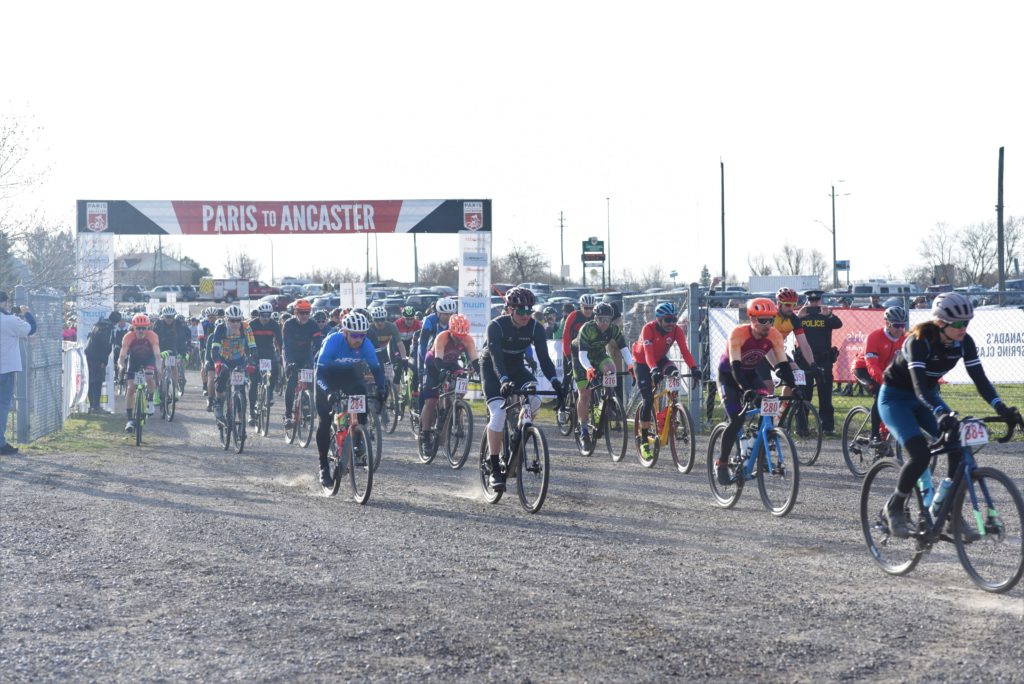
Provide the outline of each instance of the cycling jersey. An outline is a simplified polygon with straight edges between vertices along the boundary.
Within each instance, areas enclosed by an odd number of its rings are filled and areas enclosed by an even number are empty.
[[[382,386],[386,385],[386,379],[372,344],[368,337],[364,337],[362,343],[358,348],[354,349],[349,345],[345,331],[339,330],[329,335],[324,341],[316,365],[318,375],[325,369],[356,364],[362,361],[368,365],[378,385]]]
[[[997,393],[985,374],[973,339],[968,333],[961,341],[947,345],[937,341],[932,343],[913,335],[907,336],[902,346],[894,355],[892,361],[883,374],[885,386],[914,391],[919,401],[933,413],[943,410],[949,411],[938,392],[938,380],[955,367],[962,357],[968,373],[982,397],[993,406],[999,401]]]
[[[133,329],[129,329],[122,341],[122,347],[118,361],[123,363],[125,359],[130,359],[134,367],[142,364],[151,365],[155,363],[155,359],[160,353],[161,349],[158,336],[151,330],[147,330],[140,339]]]
[[[580,311],[572,311],[566,319],[562,331],[562,346],[563,356],[570,356],[572,343],[577,337],[584,324],[593,318],[593,314],[588,318]]]
[[[775,328],[769,328],[767,336],[759,339],[753,336],[753,332],[750,325],[741,325],[734,328],[730,334],[728,348],[721,358],[719,372],[731,373],[731,358],[738,358],[744,372],[753,372],[759,363],[766,358],[768,352],[774,350],[776,357],[781,360],[786,358],[783,337],[781,333]]]
[[[264,322],[260,319],[255,319],[249,323],[256,346],[258,358],[265,359],[271,359],[276,358],[281,347],[282,343],[282,337],[280,325],[272,320],[268,320]]]
[[[415,332],[421,329],[422,325],[420,321],[414,318],[409,319],[402,317],[397,319],[394,323],[403,341],[407,346],[407,351],[411,351],[408,346]]]
[[[152,330],[157,336],[159,340],[161,349],[165,351],[171,351],[177,353],[181,353],[183,349],[183,331],[180,325],[175,321],[168,323],[162,318],[156,321],[152,326]]]
[[[508,378],[524,367],[526,351],[533,345],[543,373],[550,380],[556,377],[556,371],[548,353],[546,339],[543,327],[532,318],[525,326],[519,327],[514,326],[510,315],[505,314],[493,320],[488,325],[483,355],[488,358],[499,381]]]
[[[439,346],[444,350],[440,358],[440,364],[446,368],[455,368],[458,361],[464,353],[468,353],[468,347],[459,336],[453,334],[449,331],[442,331],[437,337],[435,344],[427,353],[424,360],[428,362],[436,358],[435,349]]]
[[[285,323],[283,331],[283,353],[285,365],[297,364],[303,367],[311,367],[313,355],[321,347],[322,334],[318,325],[314,321],[307,319],[306,323],[300,323],[297,318],[291,318]]]
[[[419,337],[419,349],[417,359],[421,367],[427,351],[433,343],[434,339],[439,332],[447,329],[447,324],[441,323],[438,315],[435,311],[426,317],[423,322]]]
[[[797,335],[804,335],[804,330],[801,321],[794,311],[784,315],[780,310],[774,320],[773,326],[781,335],[784,340],[791,332]]]
[[[683,360],[690,369],[695,367],[696,363],[688,348],[682,328],[675,323],[668,332],[663,332],[658,326],[657,321],[651,321],[643,327],[640,337],[633,347],[633,353],[636,363],[642,363],[652,368],[658,366],[660,361],[665,358],[673,343],[678,344]]]
[[[613,341],[622,352],[625,364],[629,367],[633,362],[626,341],[619,326],[611,323],[603,333],[599,328],[596,321],[592,319],[581,327],[577,337],[572,344],[573,352],[577,353],[581,366],[588,370],[608,356],[607,346]]]
[[[884,382],[883,375],[896,352],[902,345],[906,338],[905,332],[897,339],[891,338],[884,327],[870,333],[867,337],[862,358],[859,354],[858,359],[862,359],[862,365],[855,364],[855,368],[860,367],[866,368],[871,377],[880,385]]]
[[[397,358],[400,333],[396,325],[391,322],[385,322],[383,326],[378,328],[376,323],[372,324],[372,329],[375,334],[376,338],[374,342],[375,350],[380,354],[386,353],[389,358]]]
[[[215,361],[225,361],[231,363],[237,363],[255,356],[256,346],[252,332],[247,323],[243,321],[238,335],[230,335],[226,323],[218,326],[209,342],[211,358]]]

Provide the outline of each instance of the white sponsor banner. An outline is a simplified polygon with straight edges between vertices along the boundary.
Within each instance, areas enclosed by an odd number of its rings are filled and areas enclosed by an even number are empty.
[[[968,327],[968,333],[975,343],[986,375],[992,383],[1019,384],[1024,382],[1024,310],[1016,307],[994,307],[977,310]],[[944,376],[943,381],[949,384],[964,384],[973,383],[962,362]],[[930,318],[930,312],[926,310],[910,310],[910,327]]]
[[[491,255],[491,232],[459,231],[459,311],[469,319],[473,336],[478,349],[482,348],[487,327],[490,321]]]
[[[366,282],[353,282],[351,283],[340,283],[338,286],[338,291],[340,302],[340,307],[345,308],[361,308],[366,306]]]
[[[77,295],[76,308],[78,319],[78,327],[82,341],[99,319],[107,316],[114,308],[113,285],[113,237],[110,233],[90,232],[79,232],[76,239],[77,275],[75,284]],[[101,396],[101,404],[113,405],[113,363],[108,362],[106,369],[106,381],[105,390]],[[106,207],[104,203],[101,213],[98,209],[92,219],[97,225],[106,223]],[[90,207],[91,216],[94,210]]]

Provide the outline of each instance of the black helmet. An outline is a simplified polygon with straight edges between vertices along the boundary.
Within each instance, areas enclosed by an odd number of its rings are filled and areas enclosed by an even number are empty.
[[[532,308],[535,303],[535,297],[532,291],[526,288],[520,287],[514,287],[505,292],[505,301],[507,306],[515,308]]]
[[[610,303],[602,302],[595,306],[594,312],[594,316],[609,317],[613,317],[615,312],[614,307]]]

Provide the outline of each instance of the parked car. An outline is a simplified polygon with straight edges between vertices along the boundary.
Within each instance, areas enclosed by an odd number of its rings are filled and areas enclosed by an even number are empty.
[[[321,309],[329,311],[340,306],[340,296],[336,294],[328,294],[330,295],[319,296],[312,300],[311,305],[313,310],[319,310]]]
[[[304,295],[308,297],[320,295],[324,292],[323,283],[310,283],[303,286]]]
[[[180,285],[180,290],[179,301],[193,302],[197,301],[199,293],[195,286],[190,284]]]
[[[438,285],[430,287],[430,291],[437,293],[443,296],[452,296],[457,293],[456,289],[449,286]]]
[[[491,287],[492,287],[493,294],[500,296],[504,296],[504,292],[516,285],[509,283],[492,283]]]
[[[405,300],[405,305],[414,307],[414,309],[421,311],[425,311],[428,306],[434,303],[441,298],[441,295],[434,293],[423,293],[408,296]]]
[[[273,306],[274,310],[280,312],[285,311],[288,305],[295,301],[295,298],[290,295],[284,294],[278,295],[267,295],[258,300],[259,303],[268,302]]]
[[[131,284],[115,284],[113,288],[114,294],[114,300],[120,302],[143,302],[146,298],[144,292],[139,285]]]
[[[521,283],[517,286],[529,289],[536,295],[550,295],[552,289],[549,284],[537,282],[524,282],[526,283]]]
[[[181,288],[177,285],[162,285],[143,292],[144,299],[150,300],[167,301],[169,293],[173,293],[177,301],[185,301],[182,297]]]

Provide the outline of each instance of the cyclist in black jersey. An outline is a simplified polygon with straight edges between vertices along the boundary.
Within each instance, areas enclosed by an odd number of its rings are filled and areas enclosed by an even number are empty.
[[[270,383],[267,399],[268,405],[273,404],[272,400],[280,372],[280,357],[282,346],[282,333],[280,325],[272,320],[273,306],[268,302],[262,302],[255,311],[256,315],[250,323],[250,327],[257,347],[256,353],[257,365],[259,360],[266,359],[271,360],[272,364]],[[256,398],[259,382],[252,382],[249,387],[249,408],[250,414],[249,425],[256,425]]]
[[[286,429],[292,428],[292,407],[300,369],[313,369],[313,356],[320,350],[322,338],[320,326],[311,319],[311,305],[307,300],[301,299],[294,303],[294,316],[284,324],[282,337],[283,357],[286,373],[284,416]]]

